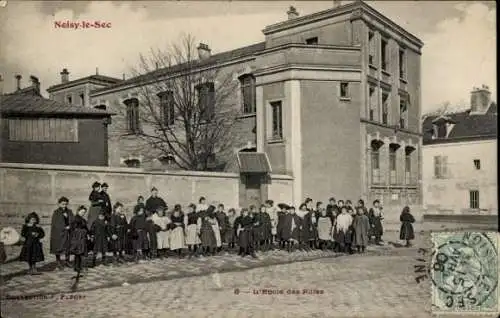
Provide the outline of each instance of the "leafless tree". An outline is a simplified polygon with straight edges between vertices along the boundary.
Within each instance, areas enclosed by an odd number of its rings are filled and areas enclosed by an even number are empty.
[[[138,65],[133,71],[134,78],[137,79],[136,98],[138,104],[127,105],[123,109],[125,118],[133,118],[134,106],[138,109],[138,122],[125,121],[128,129],[139,140],[138,145],[146,158],[175,158],[175,164],[182,169],[191,170],[208,170],[221,169],[227,156],[232,153],[232,146],[234,139],[233,129],[238,117],[240,109],[234,105],[237,82],[231,74],[217,67],[216,61],[210,57],[201,59],[198,56],[195,40],[191,35],[184,35],[178,43],[174,43],[165,50],[151,49],[148,55],[141,54]]]

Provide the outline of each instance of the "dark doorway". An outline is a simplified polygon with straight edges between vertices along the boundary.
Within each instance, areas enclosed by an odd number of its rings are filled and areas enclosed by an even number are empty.
[[[262,202],[262,193],[261,189],[262,179],[262,174],[246,174],[242,176],[245,186],[244,207],[248,207],[251,205],[255,205],[258,207]]]

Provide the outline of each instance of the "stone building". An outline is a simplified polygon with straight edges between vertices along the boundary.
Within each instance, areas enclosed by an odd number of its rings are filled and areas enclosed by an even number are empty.
[[[227,52],[212,54],[206,43],[199,46],[201,65],[218,67],[231,74],[240,85],[240,89],[234,96],[234,107],[241,108],[242,114],[237,125],[238,137],[235,143],[233,161],[229,158],[225,170],[239,170],[247,189],[254,189],[257,202],[266,198],[266,184],[273,181],[264,176],[269,172],[293,176],[293,202],[298,205],[306,196],[326,201],[329,197],[372,200],[381,199],[386,207],[392,205],[399,208],[404,204],[421,204],[421,69],[420,65],[423,42],[362,1],[343,5],[336,4],[330,9],[302,17],[293,6],[287,13],[289,19],[263,28],[266,41]],[[113,110],[136,106],[135,90],[138,84],[137,79],[131,78],[90,92],[91,105]],[[134,134],[110,140],[110,165],[122,165],[129,162],[148,164],[134,146]],[[115,121],[134,122],[134,112],[128,112],[127,116],[116,115]],[[175,76],[168,69],[158,71],[163,76]],[[60,88],[52,87],[49,91],[55,96]]]
[[[497,104],[491,100],[491,94],[488,87],[484,86],[480,88],[474,88],[471,94],[470,110],[455,113],[429,116],[423,122],[423,181],[424,187],[423,192],[424,206],[429,214],[498,214],[497,157]]]

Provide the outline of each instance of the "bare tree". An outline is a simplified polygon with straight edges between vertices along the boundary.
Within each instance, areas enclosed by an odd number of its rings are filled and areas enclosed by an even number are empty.
[[[449,101],[444,101],[446,102],[441,103],[438,108],[432,111],[426,113],[422,115],[423,120],[424,119],[431,116],[438,116],[448,114],[450,110],[451,104]]]
[[[136,90],[136,104],[132,103],[124,107],[127,129],[130,134],[131,130],[139,140],[137,146],[146,157],[174,157],[176,165],[185,170],[212,170],[224,163],[223,159],[232,153],[232,146],[234,139],[233,129],[240,111],[239,107],[235,107],[234,98],[238,83],[231,74],[218,67],[212,58],[199,59],[194,38],[188,34],[181,38],[180,43],[172,44],[167,50],[152,49],[148,55],[141,54],[138,65],[132,72],[138,82]],[[134,107],[138,108],[138,114],[134,114]],[[137,122],[132,122],[135,115]]]

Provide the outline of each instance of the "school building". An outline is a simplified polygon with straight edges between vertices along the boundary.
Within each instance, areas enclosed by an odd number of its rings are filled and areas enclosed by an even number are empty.
[[[421,60],[422,41],[362,1],[342,5],[335,1],[331,9],[303,16],[292,6],[287,13],[287,19],[264,28],[265,41],[230,51],[214,54],[208,45],[203,43],[198,47],[200,67],[216,67],[233,76],[240,88],[234,95],[234,107],[240,107],[242,113],[236,125],[237,136],[231,158],[216,158],[225,162],[224,171],[241,173],[240,204],[260,202],[268,197],[267,187],[274,181],[267,176],[274,174],[293,176],[293,202],[298,205],[306,196],[323,201],[334,195],[337,199],[368,200],[381,199],[386,207],[392,205],[400,209],[403,204],[417,205],[421,203]],[[111,83],[89,92],[89,107],[103,108],[117,113],[110,128],[109,147],[109,166],[146,166],[155,164],[144,156],[145,149],[137,149],[137,139],[133,132],[138,124],[138,100],[136,90],[140,82],[136,77]],[[49,88],[52,99],[65,99],[68,85],[84,94],[86,86],[75,85],[77,81],[68,81]],[[183,70],[175,66],[171,69],[154,70],[150,76],[174,76]],[[126,123],[120,129],[118,122]]]

